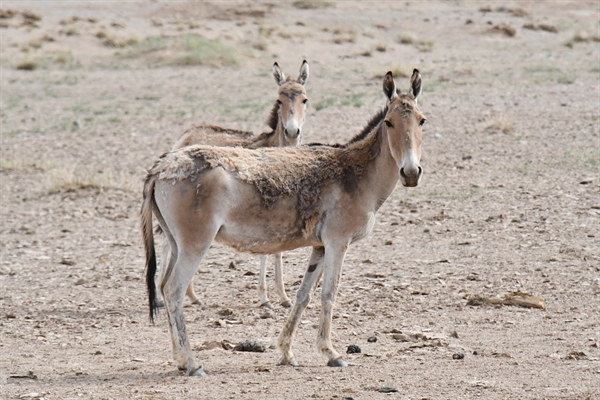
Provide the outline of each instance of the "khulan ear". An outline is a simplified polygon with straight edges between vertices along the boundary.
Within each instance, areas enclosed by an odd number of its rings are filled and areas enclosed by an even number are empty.
[[[300,70],[298,79],[298,83],[304,86],[308,79],[309,75],[309,66],[306,60],[304,60],[300,68]]]
[[[414,100],[416,101],[422,90],[422,81],[420,73],[418,69],[414,69],[411,77],[410,84],[410,89],[409,93]]]
[[[394,82],[393,76],[391,71],[388,71],[385,76],[383,80],[383,91],[387,98],[391,101],[398,95],[397,93],[395,81]]]
[[[286,79],[284,74],[277,63],[276,61],[273,65],[272,71],[275,82],[280,86],[284,83],[285,83],[285,79]]]

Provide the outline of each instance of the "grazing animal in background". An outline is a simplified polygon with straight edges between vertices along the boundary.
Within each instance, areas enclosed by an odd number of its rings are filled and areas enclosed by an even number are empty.
[[[163,270],[160,288],[164,298],[174,358],[177,367],[191,376],[206,375],[193,356],[185,325],[183,311],[184,292],[213,241],[226,244],[237,250],[260,254],[268,254],[308,246],[313,248],[306,272],[297,293],[295,302],[277,340],[281,355],[279,365],[298,365],[291,350],[293,340],[304,310],[309,303],[313,286],[322,274],[321,302],[322,306],[316,348],[328,358],[327,366],[344,368],[347,364],[333,346],[331,339],[332,314],[346,250],[350,244],[366,236],[375,225],[375,214],[393,191],[399,181],[406,187],[416,187],[421,180],[423,171],[420,165],[423,117],[416,103],[422,87],[420,72],[415,69],[410,80],[410,88],[407,94],[400,94],[390,71],[383,78],[383,90],[388,99],[386,107],[372,118],[363,131],[344,146],[335,147],[326,145],[252,149],[221,147],[191,146],[163,155],[148,172],[144,187],[144,198],[141,210],[141,224],[146,254],[146,279],[149,299],[150,319],[154,319],[156,302],[154,278],[156,263],[152,225],[152,215],[156,217],[171,245],[172,255],[168,266]]]
[[[309,76],[309,65],[305,59],[300,68],[298,78],[286,77],[275,61],[272,71],[275,81],[279,86],[277,99],[271,111],[268,124],[272,131],[256,135],[251,132],[222,128],[217,126],[203,125],[188,129],[177,141],[171,150],[176,150],[186,146],[202,144],[203,145],[241,147],[253,149],[265,147],[278,147],[293,146],[301,144],[302,136],[302,127],[305,121],[305,113],[308,100],[305,89],[305,85]],[[275,286],[281,305],[287,308],[291,307],[291,302],[285,291],[283,280],[281,251],[274,254],[275,266]],[[267,294],[266,275],[266,255],[261,255],[258,291],[261,306],[273,308]],[[166,239],[163,243],[160,271],[165,270],[171,251],[170,242]],[[194,290],[193,280],[187,288],[186,294],[194,304],[202,304]],[[162,301],[158,300],[158,305],[162,307]]]

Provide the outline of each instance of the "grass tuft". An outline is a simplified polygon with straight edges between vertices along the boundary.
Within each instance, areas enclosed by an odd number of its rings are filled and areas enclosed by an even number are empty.
[[[0,158],[0,171],[9,171],[18,170],[24,167],[24,163],[21,159],[11,158],[10,159]]]
[[[396,66],[395,66],[390,69],[394,78],[405,77],[410,77],[412,72],[412,71],[404,67]],[[380,72],[376,73],[372,76],[372,79],[383,79],[387,71],[383,73]]]
[[[565,151],[560,160],[560,164],[564,167],[589,170],[590,171],[597,171],[600,166],[600,147],[592,147],[588,149],[578,149],[572,148]]]
[[[16,69],[19,70],[33,71],[39,67],[39,62],[36,60],[25,60],[20,62],[16,65]]]
[[[418,39],[416,35],[412,33],[407,33],[400,35],[397,39],[398,43],[402,44],[411,45],[415,46],[419,51],[424,52],[428,52],[432,51],[434,43],[433,41],[423,40]]]
[[[334,3],[328,1],[320,0],[300,0],[292,3],[292,4],[295,8],[302,9],[320,9],[334,7]]]
[[[514,124],[513,120],[505,116],[501,116],[489,122],[485,128],[485,131],[492,132],[501,132],[506,134],[510,134],[514,132]]]

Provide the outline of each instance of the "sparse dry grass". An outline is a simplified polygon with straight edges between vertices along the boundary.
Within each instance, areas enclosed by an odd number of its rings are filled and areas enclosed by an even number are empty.
[[[129,38],[114,36],[109,36],[103,43],[107,46],[117,48],[125,48],[125,47],[133,45],[139,42],[139,39],[135,37],[129,37]]]
[[[593,145],[588,149],[578,149],[572,148],[565,151],[560,160],[560,164],[565,167],[574,168],[581,170],[587,170],[597,172],[600,165],[600,147],[594,147]]]
[[[24,164],[23,160],[14,158],[0,158],[0,171],[7,171],[18,170],[22,168],[23,168]]]
[[[423,52],[430,52],[433,48],[434,42],[429,40],[424,40],[418,39],[414,33],[407,32],[399,36],[397,40],[399,44],[413,45],[419,50]]]
[[[394,78],[405,77],[410,77],[412,72],[409,68],[402,66],[394,66],[394,67],[390,69]],[[387,71],[383,72],[379,71],[372,75],[372,79],[383,79],[383,78],[387,72]]]
[[[340,28],[336,28],[333,32],[334,36],[333,42],[336,44],[351,43],[355,43],[356,41],[356,31],[352,30],[345,31]]]
[[[140,39],[134,35],[125,35],[120,33],[118,34],[112,31],[100,30],[96,35],[97,38],[102,39],[105,46],[117,48],[124,48],[139,43]]]
[[[65,35],[68,36],[77,36],[79,35],[79,31],[78,30],[75,26],[65,26],[65,27],[59,30],[59,34]]]
[[[41,158],[33,160],[29,159],[25,159],[17,155],[5,157],[0,158],[0,171],[11,171],[20,170],[31,167],[40,170],[44,171],[49,168],[47,162],[45,158]]]
[[[598,34],[591,36],[586,32],[584,31],[580,31],[575,34],[567,43],[565,43],[566,46],[572,48],[575,43],[585,43],[593,41],[598,42],[600,42],[600,35]]]
[[[199,35],[189,34],[169,37],[151,37],[133,44],[129,46],[129,51],[124,55],[129,58],[144,58],[148,59],[152,62],[161,65],[178,65],[182,66],[199,65],[209,65],[215,67],[237,67],[239,63],[238,55],[240,51],[233,47],[216,40],[209,39]]]
[[[505,134],[510,134],[514,132],[514,121],[510,118],[504,115],[500,115],[490,120],[486,121],[485,125],[486,125],[484,130],[490,132],[501,132]]]
[[[76,191],[80,189],[93,188],[102,190],[108,188],[118,189],[130,191],[133,190],[134,186],[129,177],[122,171],[115,176],[111,171],[103,172],[82,169],[78,166],[73,165],[55,168],[49,171],[48,176],[48,181],[44,191],[48,195],[59,193],[70,192]]]

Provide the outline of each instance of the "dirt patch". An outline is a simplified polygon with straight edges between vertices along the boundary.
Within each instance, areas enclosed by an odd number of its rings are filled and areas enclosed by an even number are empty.
[[[396,2],[176,3],[39,2],[29,9],[15,1],[5,1],[0,16],[1,56],[0,257],[0,398],[122,398],[307,399],[378,398],[387,394],[398,398],[575,399],[600,397],[600,241],[600,161],[598,96],[599,74],[595,2],[510,2],[500,7],[476,3]],[[320,310],[319,288],[302,318],[293,349],[301,367],[278,367],[275,341],[289,310],[278,306],[267,312],[257,304],[258,259],[215,244],[194,277],[203,306],[186,304],[184,311],[192,347],[208,376],[188,379],[171,362],[170,341],[163,311],[153,325],[149,324],[138,217],[145,171],[187,128],[205,123],[262,133],[275,97],[271,68],[275,60],[286,71],[294,71],[304,58],[312,68],[306,91],[310,99],[303,136],[307,142],[346,143],[385,104],[380,77],[392,69],[403,92],[408,89],[408,73],[418,67],[424,79],[419,107],[425,116],[422,183],[415,189],[398,188],[379,211],[373,234],[349,248],[334,312],[333,341],[350,367],[330,369],[314,347]],[[307,266],[308,248],[284,253],[284,282],[292,299]],[[505,305],[503,296],[513,293],[529,294],[545,301],[545,309]],[[235,344],[249,340],[264,344],[264,352],[232,351]],[[468,305],[469,293],[492,300],[492,304]],[[513,26],[517,34],[489,33],[496,26]],[[268,279],[271,297],[275,296],[271,271]],[[345,354],[350,345],[362,351]]]

